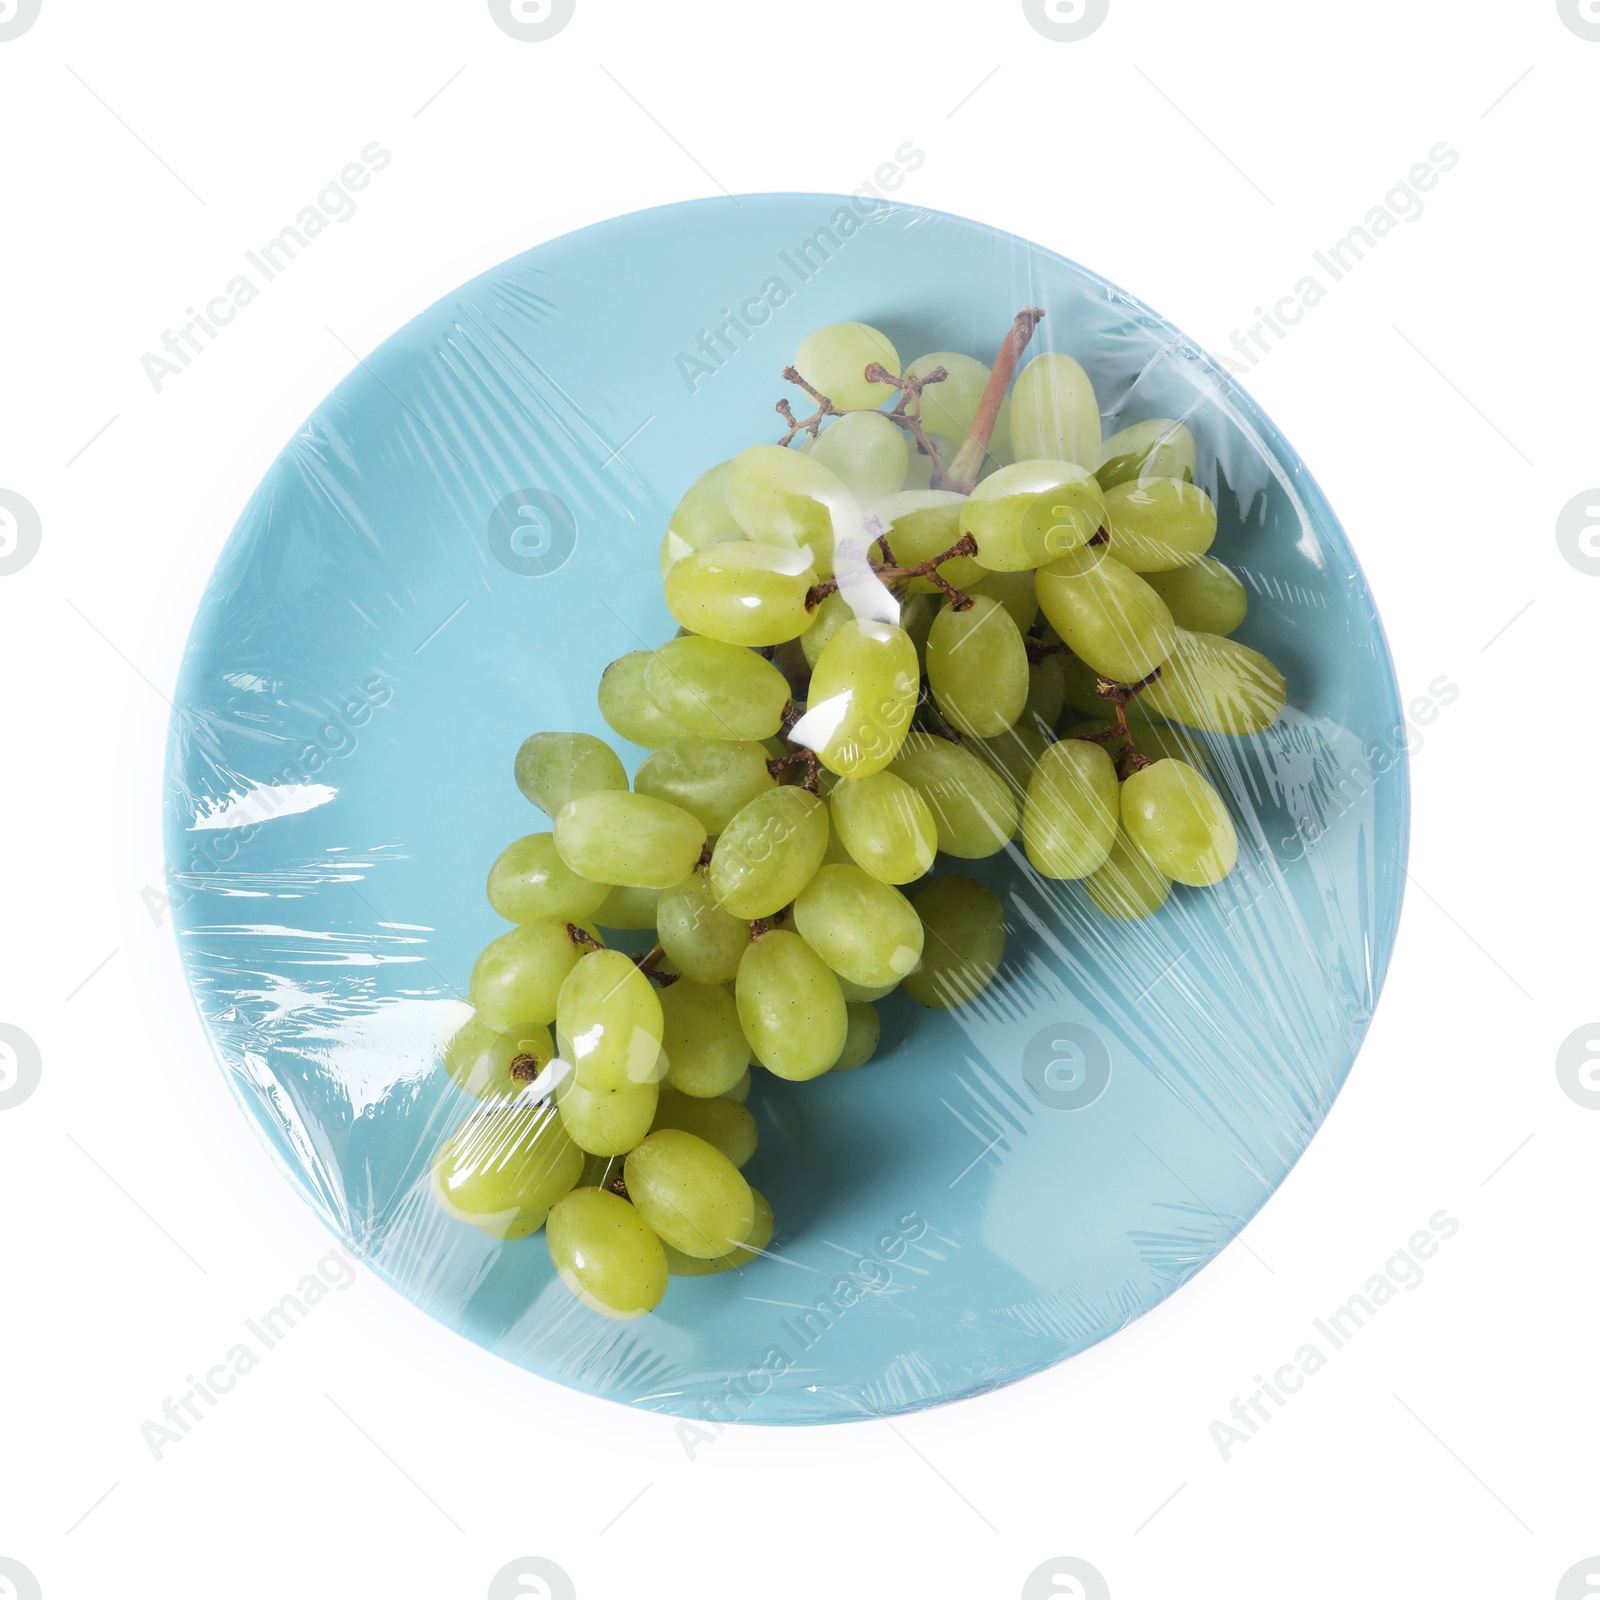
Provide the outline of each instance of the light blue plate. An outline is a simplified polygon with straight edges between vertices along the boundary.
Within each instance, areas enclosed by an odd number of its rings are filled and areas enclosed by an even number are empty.
[[[167,769],[168,850],[189,984],[225,1072],[288,1174],[334,1230],[416,1305],[516,1364],[587,1392],[659,1411],[763,1422],[833,1421],[920,1407],[1017,1379],[1095,1343],[1163,1299],[1210,1260],[1273,1192],[1323,1120],[1366,1031],[1391,952],[1401,896],[1409,805],[1399,707],[1379,620],[1347,539],[1304,466],[1266,418],[1191,342],[1117,288],[1027,242],[945,215],[823,196],[786,195],[697,202],[626,216],[540,246],[471,282],[388,339],[299,429],[244,512],[209,584],[182,669]],[[1221,507],[1217,553],[1245,574],[1253,604],[1239,638],[1269,653],[1288,674],[1292,710],[1266,736],[1207,744],[1240,823],[1241,866],[1219,890],[1181,890],[1146,924],[1108,923],[1075,885],[1044,883],[1005,855],[974,870],[1007,901],[1012,936],[1000,981],[980,1003],[950,1015],[887,1002],[884,1049],[865,1070],[804,1085],[761,1077],[752,1098],[763,1141],[749,1171],[781,1219],[772,1254],[735,1275],[675,1282],[656,1315],[615,1325],[581,1308],[554,1279],[541,1236],[502,1247],[437,1212],[425,1181],[430,1154],[468,1107],[434,1065],[479,948],[503,928],[482,896],[486,867],[506,841],[546,825],[512,784],[512,754],[530,731],[604,728],[594,686],[611,658],[669,637],[656,551],[676,498],[704,467],[778,434],[779,371],[811,327],[856,318],[884,328],[904,355],[949,348],[987,359],[1022,304],[1047,310],[1032,350],[1066,349],[1090,369],[1111,430],[1147,416],[1186,416],[1200,441],[1199,479]]]

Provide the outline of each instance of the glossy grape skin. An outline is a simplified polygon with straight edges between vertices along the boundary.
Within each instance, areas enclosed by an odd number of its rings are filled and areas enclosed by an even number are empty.
[[[758,1129],[755,1119],[742,1102],[730,1094],[710,1097],[690,1096],[667,1085],[662,1088],[652,1131],[669,1128],[691,1134],[716,1148],[737,1168],[745,1166],[755,1153],[758,1141]]]
[[[564,1127],[576,1146],[592,1155],[606,1157],[623,1156],[648,1134],[657,1113],[659,1096],[657,1083],[645,1083],[609,1091],[594,1091],[569,1074],[556,1085],[553,1096]]]
[[[624,790],[628,787],[625,769],[615,752],[601,740],[589,734],[544,732],[532,735],[523,742],[516,755],[515,776],[518,787],[529,800],[553,818],[569,800],[592,792]]]
[[[1029,458],[1003,467],[978,483],[959,511],[959,532],[976,540],[978,565],[992,571],[1029,571],[1084,545],[1098,530],[1104,513],[1102,492],[1091,474],[1080,466],[1062,461]]]
[[[961,733],[990,739],[1016,723],[1026,701],[1029,684],[1026,647],[1008,611],[996,601],[979,594],[965,611],[947,607],[939,612],[930,632],[927,651],[927,674],[941,714]]]
[[[655,652],[642,649],[625,655],[607,665],[598,688],[598,706],[606,723],[625,740],[648,749],[670,744],[687,736],[687,732],[659,709],[646,688],[645,677]]]
[[[579,922],[588,920],[607,896],[608,886],[591,882],[572,872],[558,856],[551,833],[537,833],[515,840],[502,851],[490,868],[486,885],[487,898],[494,910],[508,921],[519,923],[547,918]]]
[[[910,733],[889,770],[915,788],[927,804],[935,823],[937,850],[956,858],[977,859],[997,854],[1015,835],[1019,820],[1019,806],[1004,781],[978,756],[963,746],[931,734]]]
[[[821,867],[794,903],[794,924],[797,932],[839,977],[866,988],[899,981],[916,965],[922,954],[922,926],[910,903],[898,890],[851,864]]]
[[[1169,571],[1146,573],[1146,580],[1162,598],[1180,629],[1219,635],[1230,635],[1243,623],[1249,607],[1246,588],[1228,567],[1211,557],[1203,556],[1189,564]]]
[[[680,976],[678,980],[660,991],[658,997],[664,1019],[663,1047],[668,1061],[666,1081],[681,1092],[701,1098],[719,1096],[736,1084],[750,1065],[750,1050],[739,1026],[737,1011],[732,992],[722,985],[704,985]]]
[[[965,746],[988,763],[1015,798],[1020,819],[1022,805],[1038,761],[1053,742],[1051,733],[1036,724],[1030,726],[1020,721],[1016,726],[990,740],[969,740]]]
[[[450,1037],[443,1050],[443,1066],[453,1081],[474,1098],[500,1100],[518,1097],[529,1080],[512,1076],[511,1065],[521,1057],[532,1057],[538,1070],[545,1068],[556,1053],[548,1027],[533,1022],[508,1031],[496,1030],[474,1014]]]
[[[1006,936],[1004,910],[994,894],[972,880],[958,875],[939,879],[922,890],[913,903],[925,926],[924,961],[903,983],[904,991],[917,1003],[931,1009],[949,1009],[969,1002],[985,989],[997,973],[1004,954]]]
[[[768,444],[752,446],[733,459],[728,482],[729,503],[742,528],[753,542],[801,553],[820,576],[833,571],[835,530],[856,529],[860,521],[859,504],[844,483],[823,461],[807,451]]]
[[[842,322],[819,327],[802,340],[793,366],[813,388],[828,397],[839,410],[872,409],[895,397],[896,391],[890,384],[867,380],[864,370],[873,363],[881,364],[892,376],[900,376],[900,358],[892,343],[880,330],[860,322]]]
[[[761,740],[777,734],[790,693],[786,680],[770,661],[750,650],[711,639],[686,636],[668,642],[656,651],[646,673],[646,689],[667,717],[693,735],[718,740]]]
[[[664,1024],[662,1008],[651,982],[630,957],[619,951],[602,950],[586,953],[563,983],[558,1000],[556,1035],[562,1058],[572,1065],[575,1078],[589,1089],[603,1093],[660,1080],[668,1066],[662,1047]]]
[[[1282,674],[1267,657],[1228,638],[1179,630],[1160,678],[1141,693],[1140,700],[1148,711],[1199,730],[1239,736],[1258,733],[1271,726],[1285,705],[1286,685]]]
[[[984,574],[979,592],[986,597],[996,600],[1006,609],[1022,634],[1027,635],[1039,613],[1034,569],[1004,572],[990,571]]]
[[[1186,566],[1209,550],[1217,532],[1217,513],[1211,498],[1194,485],[1175,478],[1148,478],[1114,487],[1106,492],[1104,524],[1109,535],[1109,553],[1130,569],[1142,573],[1169,571]]]
[[[874,501],[899,490],[905,478],[906,456],[902,429],[879,412],[859,412],[832,419],[804,451],[811,459],[831,471],[858,502]]]
[[[898,752],[915,707],[920,685],[916,650],[908,635],[895,624],[850,619],[836,630],[820,654],[810,683],[807,714],[792,736],[803,739],[814,724],[824,735],[820,743],[811,735],[819,760],[837,775],[857,777],[883,770]]]
[[[1018,459],[1038,458],[1070,462],[1093,472],[1102,459],[1100,410],[1090,379],[1080,364],[1062,353],[1044,353],[1030,360],[1015,380],[1011,397],[1011,442]]]
[[[836,591],[823,599],[816,608],[812,624],[800,638],[801,647],[807,663],[814,669],[822,651],[835,633],[843,624],[854,619],[855,612],[842,593]]]
[[[833,827],[851,860],[880,882],[896,885],[912,881],[929,870],[937,848],[937,828],[929,806],[916,789],[894,774],[884,771],[859,779],[840,780],[828,801]]]
[[[595,924],[604,929],[624,931],[640,931],[655,928],[659,898],[662,891],[657,889],[616,886],[611,888],[594,918]]]
[[[780,545],[730,540],[709,546],[674,564],[665,582],[665,602],[676,621],[693,633],[732,644],[755,647],[775,646],[802,635],[813,619],[806,606],[807,595],[819,578],[803,552]]]
[[[635,775],[635,791],[677,806],[697,819],[709,836],[716,836],[746,803],[776,786],[765,745],[757,741],[716,739],[692,736],[656,750],[641,763]]]
[[[477,1016],[486,1026],[505,1032],[554,1021],[558,998],[563,983],[585,951],[569,938],[565,923],[548,918],[519,925],[490,943],[476,959],[468,991]]]
[[[1102,487],[1108,490],[1120,484],[1148,477],[1169,477],[1192,481],[1197,461],[1195,440],[1189,429],[1181,423],[1167,419],[1153,419],[1124,429],[1103,441],[1101,462],[1095,474]]]
[[[898,983],[873,986],[862,986],[853,984],[846,979],[839,978],[840,991],[848,1003],[872,1003],[885,997],[899,987]]]
[[[949,491],[926,490],[895,493],[878,502],[872,509],[883,527],[895,564],[904,567],[917,567],[955,545],[961,537],[960,520],[966,498]],[[972,556],[957,556],[940,563],[936,569],[939,576],[958,589],[982,580],[986,569]],[[907,580],[908,594],[934,594],[942,592],[929,576]]]
[[[777,929],[753,940],[742,961],[736,983],[736,997],[741,1024],[756,1056],[768,1070],[785,1079],[802,1081],[827,1073],[841,1053],[847,1032],[846,1005],[834,974],[798,934]]]
[[[677,561],[710,543],[744,536],[728,502],[727,484],[731,462],[725,461],[708,468],[686,491],[670,519],[660,550],[660,570],[663,578]]]
[[[749,940],[748,920],[734,917],[721,907],[712,891],[705,871],[700,869],[680,884],[663,891],[657,908],[657,933],[667,957],[685,978],[706,985],[732,982]]]
[[[954,352],[934,352],[917,358],[905,368],[905,378],[921,378],[942,365],[946,371],[946,378],[921,390],[920,415],[926,431],[957,442],[963,440],[973,424],[990,376],[990,368],[970,356]],[[992,454],[1002,453],[1010,444],[1010,396],[1003,399],[990,438],[989,449]]]
[[[847,1002],[847,1031],[845,1043],[830,1072],[852,1071],[867,1063],[875,1055],[881,1036],[881,1020],[874,1005],[863,1002]]]
[[[507,1240],[526,1237],[544,1225],[549,1208],[574,1188],[582,1173],[583,1157],[547,1104],[483,1107],[449,1137],[433,1161],[430,1174],[433,1191],[443,1209],[455,1219],[473,1224],[492,1237]]]
[[[583,1188],[575,1190],[552,1207],[545,1231],[552,1261],[565,1286],[587,1307],[615,1320],[631,1320],[654,1310],[665,1294],[669,1276],[661,1241],[628,1201],[601,1189]]]
[[[1068,739],[1052,744],[1040,757],[1028,787],[1022,826],[1026,854],[1035,870],[1052,879],[1083,879],[1105,863],[1117,831],[1119,802],[1118,781],[1112,760],[1098,744]]]
[[[554,839],[561,858],[571,870],[594,881],[634,888],[665,888],[683,880],[694,868],[708,837],[702,824],[687,811],[653,797],[623,791],[590,794],[569,802],[555,818]]]
[[[756,1212],[750,1187],[732,1163],[711,1145],[679,1129],[663,1129],[649,1135],[625,1160],[625,1181],[632,1204],[662,1242],[687,1255],[708,1259],[723,1256],[745,1241],[752,1229]]]
[[[1238,851],[1235,829],[1221,798],[1204,776],[1182,761],[1163,759],[1133,774],[1122,784],[1121,822],[1130,840],[1164,875],[1189,886],[1206,887],[1222,881],[1234,867]]]
[[[1065,673],[1062,654],[1044,656],[1040,661],[1030,663],[1028,695],[1018,721],[1026,726],[1054,727],[1059,720],[1065,704]]]
[[[732,819],[717,840],[706,879],[717,901],[729,914],[747,920],[772,916],[792,901],[819,867],[828,842],[828,808],[821,799],[798,787],[780,786],[750,802]]]
[[[1154,914],[1168,899],[1171,883],[1130,841],[1120,826],[1107,859],[1097,871],[1083,881],[1091,902],[1105,915],[1121,921],[1139,920]]]
[[[770,1205],[760,1193],[752,1188],[751,1192],[755,1214],[750,1233],[743,1244],[724,1255],[708,1259],[702,1259],[684,1254],[663,1242],[669,1273],[673,1276],[704,1276],[742,1267],[765,1251],[775,1231],[775,1218]]]
[[[1141,578],[1101,549],[1070,556],[1039,570],[1037,589],[1042,610],[1064,642],[1092,670],[1116,682],[1130,684],[1144,679],[1167,659],[1177,641],[1177,630],[1161,597]]]

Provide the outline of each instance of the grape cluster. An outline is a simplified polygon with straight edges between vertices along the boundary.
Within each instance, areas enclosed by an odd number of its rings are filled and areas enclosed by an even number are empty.
[[[663,537],[659,566],[679,637],[612,662],[598,686],[601,715],[621,738],[648,751],[631,783],[613,748],[587,733],[535,733],[516,754],[516,783],[552,826],[509,844],[489,870],[488,900],[514,927],[483,950],[470,977],[474,1015],[445,1047],[446,1070],[480,1104],[434,1158],[433,1190],[448,1213],[505,1240],[544,1230],[557,1273],[580,1301],[612,1318],[639,1317],[661,1302],[670,1276],[719,1272],[753,1259],[772,1239],[773,1211],[740,1173],[757,1145],[748,1099],[752,1065],[795,1082],[863,1066],[879,1043],[878,1001],[899,986],[924,1007],[947,1009],[974,1000],[1000,970],[1007,932],[999,899],[971,878],[947,872],[908,894],[942,856],[971,861],[1007,851],[1050,879],[1079,879],[1100,912],[1125,920],[1153,914],[1176,883],[1203,888],[1227,876],[1238,853],[1233,823],[1190,730],[1242,736],[1268,727],[1284,705],[1284,679],[1268,659],[1229,639],[1247,609],[1240,579],[1206,553],[1218,527],[1214,504],[1194,483],[1196,441],[1181,421],[1151,419],[1102,440],[1099,406],[1085,369],[1061,353],[1018,362],[1042,312],[1019,313],[991,368],[962,353],[934,352],[903,367],[889,339],[859,322],[812,332],[785,374],[817,407],[803,422],[780,400],[787,434],[708,469],[684,494]],[[608,948],[602,932],[653,932],[646,955]]]

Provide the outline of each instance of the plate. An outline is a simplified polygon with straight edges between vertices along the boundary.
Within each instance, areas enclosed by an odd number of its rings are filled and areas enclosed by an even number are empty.
[[[183,964],[219,1064],[289,1178],[343,1241],[426,1313],[532,1373],[632,1406],[724,1421],[829,1422],[895,1413],[986,1390],[1068,1357],[1123,1327],[1201,1270],[1269,1197],[1320,1126],[1357,1053],[1384,978],[1401,901],[1408,809],[1404,722],[1376,609],[1344,532],[1299,458],[1249,398],[1194,343],[1121,290],[1049,251],[970,221],[858,197],[773,195],[701,201],[624,216],[544,244],[480,276],[417,317],[361,363],[292,438],[245,509],[205,592],[181,672],[166,775],[167,845]],[[987,360],[1024,304],[1047,311],[1030,349],[1071,352],[1093,375],[1108,432],[1149,416],[1185,417],[1200,441],[1197,479],[1218,501],[1217,554],[1244,574],[1252,610],[1238,637],[1276,660],[1289,678],[1290,710],[1265,735],[1204,741],[1240,826],[1240,867],[1215,891],[1180,890],[1145,924],[1108,923],[1075,885],[1044,882],[1004,855],[974,868],[1007,904],[1011,942],[998,986],[978,1005],[940,1015],[891,999],[880,1057],[860,1071],[803,1085],[762,1077],[751,1097],[762,1140],[749,1172],[780,1218],[771,1254],[736,1274],[675,1281],[655,1315],[619,1325],[594,1316],[555,1281],[541,1236],[503,1246],[443,1216],[428,1193],[428,1158],[469,1107],[436,1066],[478,949],[504,928],[483,899],[484,873],[505,842],[546,825],[512,784],[513,752],[536,729],[606,730],[594,689],[609,660],[671,636],[656,552],[675,500],[705,466],[779,434],[780,371],[810,328],[855,318],[885,329],[901,352],[962,350]]]

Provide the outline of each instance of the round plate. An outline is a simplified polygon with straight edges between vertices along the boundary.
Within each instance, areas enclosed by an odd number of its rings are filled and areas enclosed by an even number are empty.
[[[481,276],[416,318],[361,364],[294,436],[245,510],[207,588],[182,671],[168,762],[167,838],[186,974],[221,1065],[286,1171],[336,1232],[417,1306],[514,1363],[581,1390],[657,1411],[766,1422],[828,1422],[917,1408],[999,1385],[1069,1356],[1129,1323],[1206,1265],[1274,1190],[1323,1120],[1366,1031],[1391,951],[1402,886],[1408,810],[1403,725],[1379,619],[1346,538],[1306,469],[1266,418],[1193,343],[1121,291],[1049,251],[958,218],[837,196],[781,195],[702,201],[620,217],[543,245]],[[1287,672],[1291,709],[1264,736],[1204,741],[1240,825],[1240,867],[1219,889],[1177,890],[1157,917],[1129,926],[1101,918],[1078,885],[1041,881],[1013,854],[971,868],[1005,900],[1011,933],[1001,978],[979,1002],[951,1014],[885,1002],[883,1050],[864,1070],[800,1085],[759,1074],[751,1100],[763,1137],[749,1172],[780,1218],[771,1253],[736,1274],[674,1281],[655,1315],[613,1324],[582,1308],[554,1277],[542,1235],[503,1246],[441,1214],[426,1182],[430,1155],[469,1106],[436,1065],[479,948],[503,929],[482,894],[487,866],[506,842],[548,826],[511,781],[517,744],[536,729],[607,731],[594,692],[610,659],[671,637],[656,552],[677,497],[706,466],[779,434],[780,371],[810,328],[852,318],[884,328],[901,352],[961,350],[987,360],[1022,304],[1048,312],[1029,350],[1067,350],[1093,375],[1109,432],[1145,417],[1185,417],[1199,440],[1198,482],[1218,500],[1217,554],[1244,574],[1252,609],[1239,635]]]

